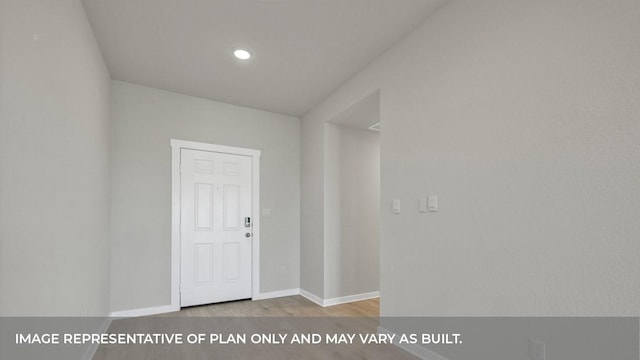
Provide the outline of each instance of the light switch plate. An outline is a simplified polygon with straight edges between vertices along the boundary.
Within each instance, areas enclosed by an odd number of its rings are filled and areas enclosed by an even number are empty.
[[[432,195],[428,196],[428,210],[431,212],[437,212],[438,210],[438,199],[437,195]]]
[[[392,213],[395,214],[400,214],[400,201],[399,199],[395,199],[393,200],[392,201]]]

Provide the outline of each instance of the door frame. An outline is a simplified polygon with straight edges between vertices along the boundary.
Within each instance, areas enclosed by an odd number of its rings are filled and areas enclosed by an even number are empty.
[[[253,233],[251,251],[252,299],[256,299],[260,292],[260,216],[260,161],[261,151],[259,150],[204,143],[182,140],[170,139],[172,157],[171,164],[171,185],[172,189],[171,208],[172,219],[171,224],[171,307],[175,312],[181,308],[180,289],[181,249],[180,245],[181,239],[180,230],[181,208],[181,178],[180,173],[181,149],[187,149],[222,153],[236,155],[248,156],[252,158],[252,205],[251,216],[253,220]]]

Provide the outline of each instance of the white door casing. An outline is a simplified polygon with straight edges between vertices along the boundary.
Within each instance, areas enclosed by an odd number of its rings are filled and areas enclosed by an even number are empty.
[[[259,206],[259,151],[232,147],[172,140],[172,290],[172,308],[177,310],[181,307],[254,297],[259,293],[259,220],[255,215]],[[248,216],[251,220],[250,226],[246,227],[245,220]]]
[[[187,306],[250,298],[251,294],[251,186],[251,157],[188,149],[181,149],[181,306]]]

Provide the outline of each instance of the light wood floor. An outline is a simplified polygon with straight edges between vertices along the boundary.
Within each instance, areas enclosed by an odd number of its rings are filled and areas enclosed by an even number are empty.
[[[195,334],[232,334],[236,333],[268,335],[287,334],[290,338],[296,334],[322,334],[323,339],[326,334],[378,334],[379,299],[374,299],[333,306],[324,308],[300,296],[292,296],[280,298],[256,301],[249,300],[186,308],[178,312],[147,317],[113,320],[108,332],[131,334],[141,333],[148,334],[160,333],[167,334]],[[248,343],[244,345],[209,343],[189,345],[100,345],[93,360],[194,359],[355,359],[416,359],[412,355],[393,345],[376,344],[372,345],[363,345],[357,342],[349,345],[325,344],[292,345],[291,343],[258,345]]]
[[[254,301],[250,300],[238,301],[209,305],[185,308],[178,312],[164,314],[159,316],[172,317],[233,317],[237,316],[248,317],[285,317],[289,316],[304,317],[329,316],[346,317],[379,317],[379,298],[371,299],[327,307],[322,307],[312,302],[301,296],[290,296],[286,297]]]

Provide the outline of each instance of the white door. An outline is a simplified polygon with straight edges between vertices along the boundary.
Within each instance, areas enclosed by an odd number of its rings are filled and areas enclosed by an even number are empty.
[[[180,227],[181,243],[181,306],[188,306],[251,298],[251,253],[252,229],[251,225],[252,187],[252,157],[197,150],[181,149],[181,223]]]

